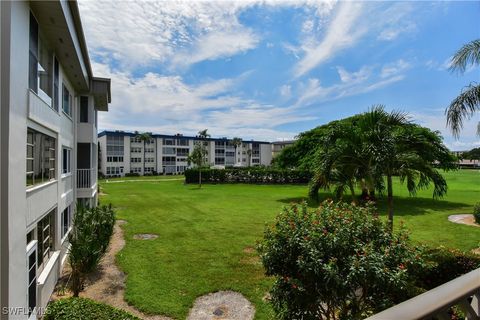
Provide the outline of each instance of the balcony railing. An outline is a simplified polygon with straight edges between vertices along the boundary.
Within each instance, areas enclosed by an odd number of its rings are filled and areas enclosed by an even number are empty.
[[[90,188],[96,183],[97,179],[97,170],[96,168],[93,168],[89,169],[77,169],[77,188]]]
[[[452,319],[448,312],[452,306],[458,306],[464,312],[466,320],[480,320],[480,268],[433,289],[368,318],[365,320],[376,320],[399,319],[407,320],[420,319]]]

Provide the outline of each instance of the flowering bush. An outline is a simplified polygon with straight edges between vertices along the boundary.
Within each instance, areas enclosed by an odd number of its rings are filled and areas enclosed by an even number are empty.
[[[372,204],[368,203],[364,208],[351,204],[326,201],[316,210],[308,210],[305,203],[285,208],[279,215],[273,225],[266,228],[263,240],[259,243],[258,248],[267,275],[274,276],[276,280],[271,291],[271,300],[278,319],[361,319],[417,294],[409,270],[422,265],[421,251],[409,244],[408,235],[403,229],[397,233],[391,233],[389,227],[377,217]]]
[[[202,182],[209,183],[241,183],[264,184],[281,184],[285,183],[298,184],[307,184],[311,178],[311,173],[307,171],[297,170],[287,170],[259,167],[250,167],[246,168],[209,169],[202,169]],[[198,168],[191,168],[184,171],[186,183],[198,183]]]

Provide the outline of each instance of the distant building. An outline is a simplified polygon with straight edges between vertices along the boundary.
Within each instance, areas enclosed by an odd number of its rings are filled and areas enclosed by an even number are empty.
[[[149,174],[182,174],[189,165],[187,159],[189,155],[193,150],[195,141],[200,141],[198,137],[178,135],[171,135],[153,134],[151,140],[144,143],[138,139],[135,133],[120,131],[102,131],[98,136],[100,151],[100,171],[106,176],[123,176],[129,173],[136,173],[140,175]],[[208,159],[209,165],[216,168],[257,166],[262,165],[268,166],[272,163],[271,143],[260,141],[243,141],[241,145],[236,148],[231,139],[223,138],[207,138]]]
[[[81,23],[77,1],[0,1],[1,122],[0,193],[0,319],[37,319],[37,312],[47,305],[67,258],[68,242],[76,201],[93,206],[97,205],[97,111],[107,111],[110,100],[110,79],[97,78],[93,76]]]
[[[285,147],[293,145],[293,143],[296,141],[294,140],[287,140],[283,141],[277,141],[272,143],[272,157],[275,158]]]
[[[469,151],[452,151],[452,152],[455,156],[459,158],[458,165],[462,168],[480,168],[480,159],[463,159],[463,155]]]

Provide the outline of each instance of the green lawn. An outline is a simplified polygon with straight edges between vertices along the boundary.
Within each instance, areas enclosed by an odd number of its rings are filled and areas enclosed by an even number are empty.
[[[270,223],[285,204],[302,200],[307,193],[307,186],[275,185],[205,185],[200,189],[194,185],[185,185],[180,180],[152,182],[150,178],[142,182],[102,183],[102,203],[111,203],[117,208],[118,218],[129,221],[124,227],[127,246],[117,255],[118,262],[127,275],[126,300],[144,312],[164,314],[179,319],[185,318],[196,297],[214,291],[229,289],[241,292],[257,306],[256,319],[271,319],[271,309],[262,299],[271,286],[271,280],[264,277],[262,267],[255,254],[251,249],[261,237],[265,223]],[[403,220],[412,233],[413,240],[468,250],[478,246],[480,241],[480,228],[454,224],[447,221],[448,214],[470,213],[475,202],[480,200],[480,171],[458,171],[444,174],[448,180],[449,189],[448,196],[438,201],[431,199],[431,192],[423,191],[412,199],[400,184],[394,185],[396,224]],[[135,233],[158,233],[158,239],[146,241],[131,239]],[[385,211],[385,201],[379,201],[380,211]]]

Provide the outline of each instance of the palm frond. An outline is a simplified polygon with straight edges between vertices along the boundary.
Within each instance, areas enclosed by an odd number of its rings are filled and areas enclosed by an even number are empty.
[[[450,127],[454,136],[458,138],[460,132],[463,127],[463,121],[472,117],[474,113],[480,110],[480,85],[471,84],[464,89],[460,95],[451,102],[450,106],[446,109],[447,121],[447,126],[451,126]]]
[[[455,54],[452,58],[451,63],[450,70],[453,71],[465,72],[467,65],[480,65],[480,39],[476,39],[466,44],[459,50]]]

